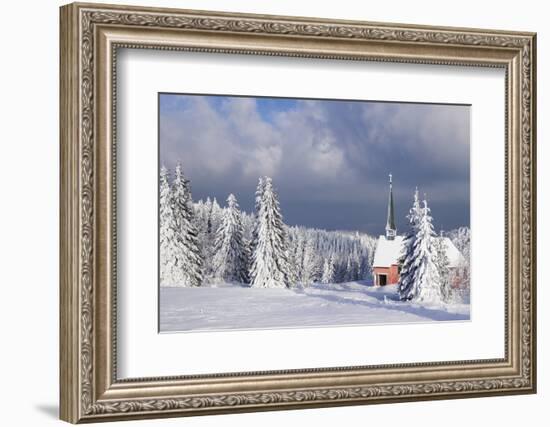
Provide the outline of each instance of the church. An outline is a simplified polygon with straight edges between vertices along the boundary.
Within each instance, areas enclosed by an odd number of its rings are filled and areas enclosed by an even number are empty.
[[[375,286],[383,286],[393,284],[397,284],[399,281],[400,269],[398,260],[401,255],[404,236],[398,236],[395,221],[392,176],[390,173],[389,178],[389,193],[387,213],[387,220],[385,230],[385,235],[379,236],[377,243],[372,267],[374,283]],[[448,237],[438,237],[444,240],[447,255],[451,269],[458,268],[464,257]]]

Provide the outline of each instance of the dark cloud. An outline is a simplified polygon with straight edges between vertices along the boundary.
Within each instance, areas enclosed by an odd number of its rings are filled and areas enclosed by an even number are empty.
[[[221,203],[231,191],[236,195],[242,208],[252,211],[255,186],[259,175],[270,175],[277,187],[286,222],[329,229],[363,230],[373,234],[384,233],[388,172],[393,174],[398,227],[403,229],[415,186],[428,197],[437,228],[448,229],[469,224],[470,110],[468,106],[342,101],[284,100],[254,98],[162,95],[160,122],[161,162],[171,169],[180,159],[191,182],[194,199],[216,197]]]

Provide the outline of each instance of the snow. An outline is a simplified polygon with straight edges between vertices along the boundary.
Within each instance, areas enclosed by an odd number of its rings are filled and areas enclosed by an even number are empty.
[[[392,240],[387,240],[386,237],[381,235],[378,240],[375,253],[373,267],[388,267],[392,265],[396,265],[402,250],[404,236],[397,236]],[[457,267],[463,262],[464,258],[460,252],[448,237],[443,237],[446,248],[446,252],[449,259],[451,269],[452,268]]]
[[[380,236],[377,243],[373,265],[373,267],[388,267],[394,265],[398,263],[398,259],[400,255],[402,250],[403,236],[397,236],[392,240],[387,240],[385,236]]]
[[[437,321],[465,321],[470,319],[470,309],[468,304],[423,305],[412,302],[399,302],[396,286],[374,287],[362,281],[333,284],[314,284],[306,288],[287,289],[279,288],[253,288],[245,286],[225,284],[207,287],[183,288],[160,287],[160,331],[164,332],[245,329],[293,328],[330,326],[341,326],[404,323],[421,323]]]

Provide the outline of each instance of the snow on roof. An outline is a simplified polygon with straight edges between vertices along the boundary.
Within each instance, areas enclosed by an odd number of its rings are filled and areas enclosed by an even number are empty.
[[[402,250],[403,236],[397,236],[392,240],[387,240],[385,236],[381,235],[378,240],[374,258],[373,267],[387,267],[398,264],[398,260]],[[464,258],[460,252],[448,237],[444,237],[447,255],[451,268],[456,267],[462,262]]]
[[[403,241],[403,236],[397,236],[392,240],[387,240],[386,237],[381,235],[378,240],[377,244],[374,258],[373,267],[388,267],[398,263],[398,259],[400,255]]]

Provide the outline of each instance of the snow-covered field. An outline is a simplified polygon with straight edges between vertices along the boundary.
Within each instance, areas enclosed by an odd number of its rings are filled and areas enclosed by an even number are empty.
[[[374,287],[364,282],[349,282],[337,284],[316,284],[304,289],[274,289],[242,287],[237,285],[221,285],[214,287],[176,288],[160,287],[160,332],[275,328],[380,324],[389,323],[411,323],[441,321],[464,321],[470,318],[470,308],[468,304],[459,304],[435,306],[423,306],[408,302],[399,301],[396,292],[396,285],[381,287]]]

